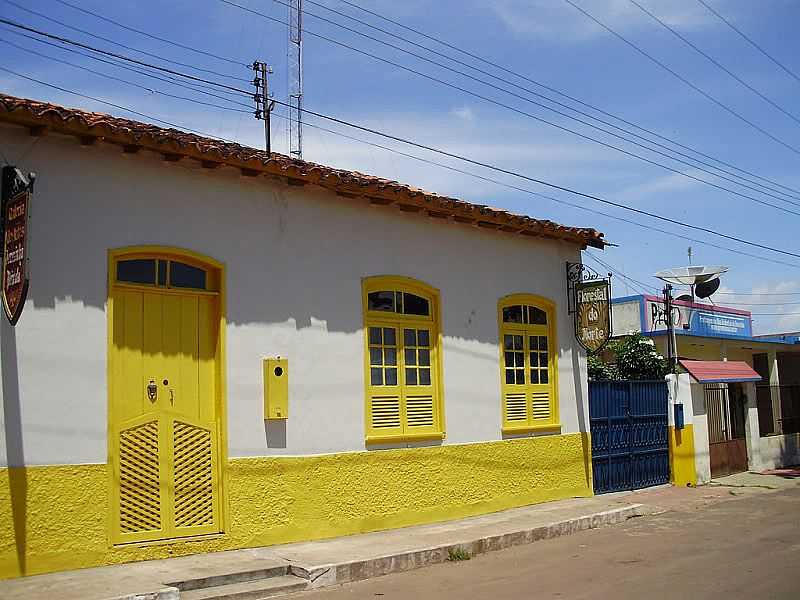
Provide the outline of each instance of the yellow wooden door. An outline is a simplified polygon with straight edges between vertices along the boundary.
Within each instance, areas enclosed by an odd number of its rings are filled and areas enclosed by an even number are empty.
[[[216,395],[216,352],[218,329],[218,297],[214,294],[164,289],[144,289],[136,286],[116,285],[112,288],[113,316],[113,334],[111,350],[111,458],[113,469],[113,511],[112,538],[115,543],[138,542],[221,532],[218,442],[219,434]]]

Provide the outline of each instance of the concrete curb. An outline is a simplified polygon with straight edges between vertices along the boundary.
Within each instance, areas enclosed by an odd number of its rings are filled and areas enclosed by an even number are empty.
[[[631,518],[648,515],[651,511],[644,504],[633,504],[624,507],[555,522],[528,529],[461,541],[363,560],[319,565],[294,564],[289,568],[292,574],[309,580],[309,589],[363,580],[383,575],[411,570],[448,561],[450,551],[457,550],[465,551],[471,556],[572,534],[582,531],[620,523]]]

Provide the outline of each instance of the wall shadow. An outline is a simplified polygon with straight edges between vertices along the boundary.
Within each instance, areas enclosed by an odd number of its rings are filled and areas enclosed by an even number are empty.
[[[8,466],[8,482],[14,533],[14,539],[19,570],[23,576],[27,571],[26,557],[27,525],[27,472],[24,453],[16,339],[16,330],[8,322],[4,315],[0,315],[0,336],[0,357],[2,377],[3,410],[5,441],[5,450]]]

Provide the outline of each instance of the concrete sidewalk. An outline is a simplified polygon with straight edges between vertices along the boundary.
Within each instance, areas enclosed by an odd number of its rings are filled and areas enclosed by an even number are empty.
[[[694,511],[708,504],[731,500],[743,495],[764,494],[800,484],[800,480],[750,473],[717,480],[714,485],[697,488],[677,488],[665,486],[644,490],[547,503],[459,520],[317,541],[117,565],[36,576],[0,582],[0,598],[79,600],[203,600],[219,599],[254,600],[306,589],[344,583],[445,562],[455,550],[465,557],[622,522],[632,517],[674,511]]]

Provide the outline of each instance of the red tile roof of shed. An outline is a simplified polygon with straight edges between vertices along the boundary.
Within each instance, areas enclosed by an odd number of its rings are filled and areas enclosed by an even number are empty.
[[[393,205],[405,212],[417,212],[432,218],[444,219],[510,234],[555,239],[573,243],[583,247],[590,246],[602,248],[607,244],[602,233],[592,228],[563,226],[557,223],[433,193],[405,184],[353,171],[338,169],[248,147],[183,131],[39,101],[0,94],[0,122],[9,122],[30,128],[38,136],[49,130],[79,137],[84,144],[100,141],[119,145],[132,152],[142,148],[161,153],[173,160],[186,157],[199,161],[209,169],[223,164],[241,169],[242,173],[251,176],[262,174],[286,178],[289,183],[319,185],[347,198],[362,199],[373,205]]]
[[[692,376],[696,380],[701,383],[759,381],[763,378],[749,366],[746,362],[740,361],[713,361],[681,360],[680,363]]]

